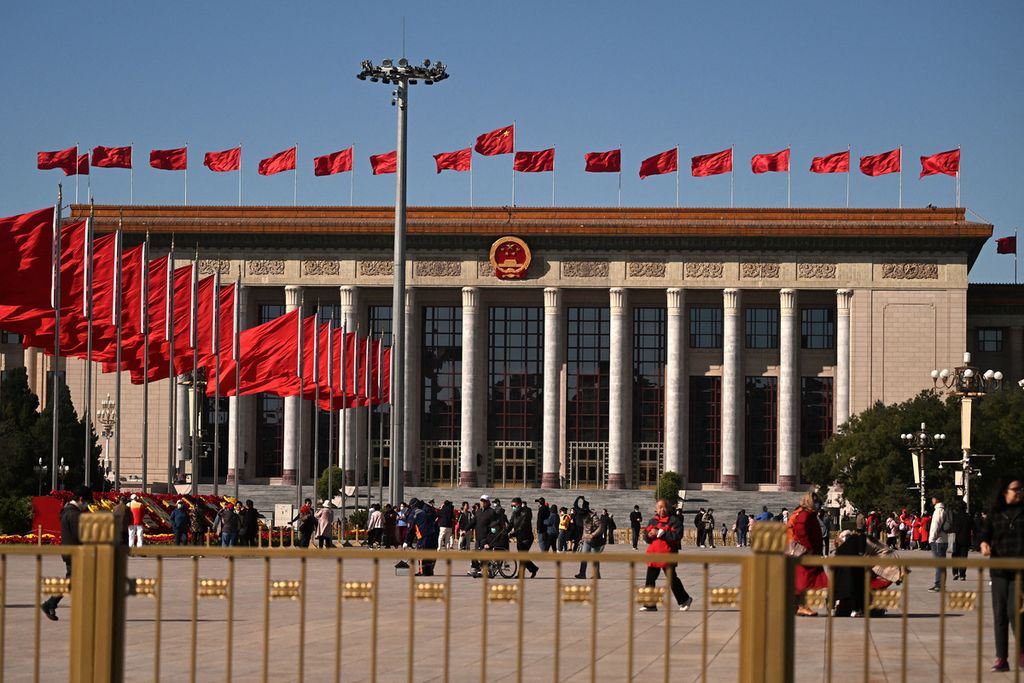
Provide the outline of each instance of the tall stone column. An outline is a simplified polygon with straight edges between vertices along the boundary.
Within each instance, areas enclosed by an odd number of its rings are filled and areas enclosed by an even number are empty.
[[[482,364],[486,365],[486,358],[480,358],[478,333],[482,314],[480,308],[480,289],[475,287],[463,287],[462,292],[462,353],[461,408],[460,487],[473,487],[478,485],[478,476],[476,454],[481,446],[480,430],[483,426],[476,420],[478,401],[486,401],[486,389],[477,377],[481,374]]]
[[[301,400],[299,396],[284,397],[284,434],[282,478],[282,483],[286,485],[294,485],[296,481],[297,471],[302,460],[298,433],[301,408]],[[285,286],[285,308],[287,313],[300,309],[303,301],[303,286]]]
[[[740,317],[741,297],[740,290],[730,288],[723,290],[723,347],[721,411],[722,436],[721,471],[721,487],[726,490],[736,490],[740,484],[742,472],[743,414],[741,403],[744,393],[742,382],[740,346],[742,337]]]
[[[609,472],[607,484],[608,489],[622,489],[628,487],[632,466],[631,416],[632,412],[632,334],[628,290],[621,288],[611,288],[610,293],[610,322],[609,385]]]
[[[245,417],[251,409],[252,397],[240,397],[236,395],[228,397],[228,458],[226,483],[231,484],[244,479],[243,445],[247,428],[247,421]],[[247,326],[248,300],[249,287],[239,287],[238,311],[239,327],[244,330]],[[222,358],[222,368],[226,359]]]
[[[687,463],[683,457],[682,426],[683,422],[682,405],[684,378],[684,339],[683,324],[684,290],[670,287],[667,291],[666,358],[664,425],[664,470],[678,473],[687,481]]]
[[[853,293],[851,289],[837,289],[836,363],[835,428],[837,429],[849,420],[850,376],[850,303]]]
[[[561,289],[550,287],[544,289],[544,349],[543,366],[544,370],[543,403],[544,416],[543,423],[542,488],[560,488],[560,457],[561,413],[562,401],[560,375],[563,362],[562,355],[562,304]]]
[[[191,386],[183,383],[185,379],[184,375],[177,375],[169,380],[176,383],[175,389],[176,393],[175,436],[176,476],[182,478],[185,474],[185,464],[189,457],[191,449],[190,423],[191,399]]]
[[[404,468],[405,485],[418,484],[421,458],[420,449],[420,424],[422,413],[422,374],[421,370],[422,348],[421,315],[416,302],[415,290],[411,287],[406,290],[404,361],[405,378],[404,391],[404,449],[405,453]]]
[[[799,472],[799,436],[797,430],[797,421],[799,405],[799,381],[798,350],[796,317],[797,291],[792,289],[781,289],[780,295],[779,366],[778,391],[778,426],[777,481],[780,491],[792,491],[797,489],[800,483]]]
[[[344,481],[346,485],[354,485],[356,481],[356,472],[359,461],[359,439],[360,425],[366,421],[358,418],[361,411],[349,408],[340,410],[338,423],[339,435],[339,465],[344,471]],[[341,286],[339,290],[341,310],[341,323],[347,333],[356,331],[358,322],[358,288],[354,286]],[[350,367],[353,360],[350,356],[346,356],[345,361],[346,365]]]

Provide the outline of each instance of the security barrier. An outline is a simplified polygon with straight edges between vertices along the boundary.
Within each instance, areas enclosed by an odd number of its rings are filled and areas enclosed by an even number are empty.
[[[155,546],[129,550],[114,545],[113,518],[107,513],[82,515],[82,547],[9,546],[0,550],[0,667],[8,679],[46,680],[97,681],[323,680],[450,681],[531,680],[717,680],[763,681],[873,679],[930,680],[981,678],[990,625],[984,618],[988,568],[1024,569],[1018,560],[785,556],[785,528],[780,524],[759,524],[751,540],[751,551],[687,552],[677,555],[647,555],[629,550],[594,554],[288,548]],[[796,565],[823,567],[831,579],[840,567],[902,566],[913,572],[956,566],[979,570],[970,585],[954,591],[942,583],[934,615],[910,611],[911,581],[879,592],[865,579],[865,613],[859,621],[832,616],[833,585],[801,597],[824,617],[797,619],[793,578]],[[694,604],[681,614],[664,575],[651,587],[642,584],[650,561],[674,562]],[[37,605],[47,594],[71,592],[56,624],[47,623]],[[974,612],[970,639],[959,620],[954,641],[947,647],[947,625]],[[53,573],[63,553],[73,557],[70,585]],[[10,610],[12,595],[32,594],[31,610]],[[880,659],[878,639],[885,639],[893,660]],[[530,578],[523,565],[530,560],[539,566],[538,579]],[[472,560],[480,563],[481,578],[465,576]],[[900,618],[872,616],[872,608],[893,610]],[[589,562],[585,581],[576,577],[581,559]],[[657,614],[639,612],[641,605],[657,605]],[[924,665],[914,648],[928,650]],[[593,560],[600,560],[600,578],[595,574]]]

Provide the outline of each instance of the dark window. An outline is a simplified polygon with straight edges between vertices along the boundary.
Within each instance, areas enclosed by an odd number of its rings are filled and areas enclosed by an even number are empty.
[[[390,346],[392,342],[392,307],[388,305],[368,306],[368,313],[369,329],[375,340],[381,340],[384,347]],[[390,439],[390,404],[379,404],[371,409],[371,430],[370,441]],[[370,381],[380,381],[378,378]],[[377,476],[376,469],[373,476]],[[374,359],[373,364],[378,363]]]
[[[391,338],[392,326],[392,307],[389,305],[376,305],[368,307],[369,328],[375,338],[382,336],[385,347],[392,344]]]
[[[609,309],[602,307],[572,307],[567,310],[567,414],[566,441],[603,442],[608,441],[608,424],[610,329]]]
[[[745,455],[746,471],[745,478],[748,483],[770,484],[776,482],[777,468],[777,377],[747,377],[745,397]]]
[[[720,348],[722,344],[723,312],[721,306],[690,306],[690,348]]]
[[[340,328],[342,319],[341,310],[341,306],[338,304],[322,304],[319,308],[319,317],[321,322],[333,322],[336,328]]]
[[[216,409],[217,401],[212,394],[204,399],[205,417],[205,423],[203,427],[203,442],[200,447],[200,468],[201,476],[208,478],[213,476],[215,458],[219,469],[219,477],[225,477],[227,473],[227,459],[229,432],[228,413],[229,400],[225,397],[219,398],[219,416]],[[214,444],[214,432],[215,424],[218,433],[219,459],[215,457]]]
[[[829,349],[834,348],[835,312],[833,308],[802,308],[801,313],[801,349]]]
[[[8,332],[4,331],[0,331],[0,344],[21,344],[22,340],[21,335],[16,333]]]
[[[543,414],[543,309],[539,307],[493,307],[489,309],[488,402],[488,441],[538,441],[542,440]]]
[[[286,308],[284,305],[274,304],[261,304],[259,307],[259,324],[263,324],[283,315],[286,313]]]
[[[779,311],[775,308],[746,308],[746,347],[752,349],[772,349],[778,347],[779,320]]]
[[[276,477],[281,476],[283,466],[284,398],[263,393],[258,395],[257,443],[256,444],[256,477]]]
[[[978,352],[998,352],[1003,350],[1003,329],[999,328],[977,328],[977,348]]]
[[[721,377],[691,376],[690,380],[689,411],[689,477],[695,483],[718,483],[721,478]]]
[[[421,438],[427,440],[458,440],[461,436],[461,379],[462,341],[462,308],[453,306],[428,306],[423,308],[422,375],[422,401]]]
[[[833,377],[801,377],[800,456],[805,457],[822,450],[824,443],[833,434]]]
[[[633,373],[633,441],[660,443],[664,437],[664,409],[666,346],[666,310],[662,308],[634,308]]]

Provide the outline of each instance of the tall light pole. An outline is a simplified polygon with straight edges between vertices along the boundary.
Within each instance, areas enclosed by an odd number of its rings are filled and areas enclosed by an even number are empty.
[[[114,435],[114,427],[116,420],[115,404],[108,393],[99,410],[97,410],[97,421],[102,427],[102,431],[101,436],[105,439],[103,464],[104,478],[107,482],[111,473],[110,444],[110,440]],[[115,481],[114,489],[118,485]]]
[[[404,499],[404,391],[405,263],[407,148],[407,110],[409,86],[422,81],[428,86],[448,78],[444,63],[425,60],[421,66],[413,66],[403,57],[396,65],[389,59],[383,60],[379,66],[368,60],[363,61],[357,79],[397,86],[393,93],[392,105],[397,107],[397,151],[392,316],[392,352],[391,375],[390,474],[389,490],[391,503],[396,505]]]
[[[926,424],[922,422],[919,431],[901,434],[901,438],[908,446],[913,458],[914,474],[917,481],[920,494],[920,514],[924,515],[927,502],[926,491],[925,457],[945,441],[945,434],[940,434],[929,433],[926,428]]]
[[[963,468],[964,502],[969,511],[971,462],[972,455],[971,450],[972,415],[973,399],[982,397],[988,392],[1000,389],[1002,385],[1003,375],[1001,371],[988,369],[982,373],[979,369],[971,364],[971,354],[967,351],[963,355],[963,365],[951,369],[933,370],[931,374],[934,387],[945,389],[961,400],[961,441],[962,457],[960,462]]]

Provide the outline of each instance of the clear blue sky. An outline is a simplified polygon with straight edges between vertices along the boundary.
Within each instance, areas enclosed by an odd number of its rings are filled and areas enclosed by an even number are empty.
[[[37,150],[135,144],[135,203],[180,203],[182,175],[148,168],[148,150],[190,144],[189,204],[236,204],[237,174],[214,174],[201,166],[202,153],[243,144],[243,192],[245,204],[291,204],[292,173],[258,177],[257,160],[299,143],[299,204],[349,203],[349,177],[314,178],[311,158],[356,143],[355,203],[381,205],[393,203],[394,176],[370,176],[367,156],[395,148],[395,116],[388,87],[354,79],[361,60],[402,56],[402,16],[406,19],[406,56],[445,61],[452,78],[436,86],[414,86],[411,98],[409,200],[414,205],[467,205],[469,174],[435,173],[431,154],[465,147],[480,133],[516,121],[518,149],[556,148],[557,205],[616,205],[616,176],[583,173],[583,153],[623,147],[623,205],[672,206],[676,196],[673,176],[637,178],[641,159],[680,144],[683,206],[729,206],[729,177],[690,178],[688,157],[736,145],[736,206],[786,206],[784,174],[751,175],[749,156],[792,145],[794,207],[844,206],[845,176],[808,174],[810,158],[852,147],[854,158],[904,145],[903,206],[953,205],[954,180],[941,175],[918,180],[918,156],[962,146],[962,203],[1005,236],[1021,223],[1024,98],[1024,4],[1018,0],[989,1],[741,2],[444,2],[436,3],[272,2],[96,2],[8,3],[0,23],[0,73],[4,96],[0,112],[0,216],[52,203],[60,172],[35,170]],[[504,205],[511,202],[511,157],[474,157],[473,183],[477,205]],[[869,177],[852,173],[852,207],[896,207],[897,176]],[[128,171],[94,168],[91,187],[98,203],[128,202]],[[970,275],[973,282],[1013,282],[1013,258],[996,255],[991,241]],[[551,175],[517,175],[518,205],[550,205]],[[74,177],[64,182],[74,197]]]

